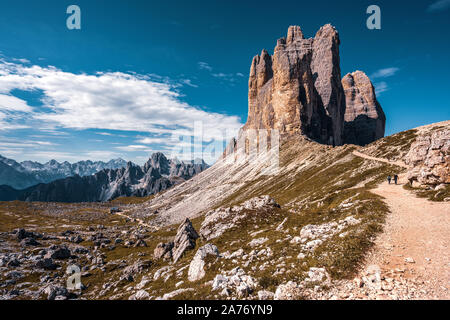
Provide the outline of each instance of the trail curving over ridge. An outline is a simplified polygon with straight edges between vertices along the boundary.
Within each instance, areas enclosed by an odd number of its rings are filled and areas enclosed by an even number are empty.
[[[403,188],[403,184],[408,183],[403,173],[399,178],[399,185],[391,184],[384,182],[371,191],[379,196],[383,197],[391,212],[387,217],[384,231],[376,240],[374,249],[367,258],[367,265],[378,265],[384,273],[398,270],[406,279],[410,279],[419,284],[419,291],[415,298],[432,299],[450,299],[450,202],[433,202],[423,198],[418,198],[414,194]],[[408,167],[400,162],[392,162],[386,159],[373,157],[354,151],[353,155],[366,159],[396,165],[403,168]]]

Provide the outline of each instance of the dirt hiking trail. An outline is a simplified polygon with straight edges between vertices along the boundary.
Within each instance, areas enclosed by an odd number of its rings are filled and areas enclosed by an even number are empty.
[[[420,198],[402,187],[408,182],[404,174],[400,174],[398,185],[385,181],[376,188],[372,192],[383,197],[391,212],[387,217],[384,232],[378,237],[374,248],[367,258],[367,265],[378,265],[383,273],[401,273],[404,278],[411,279],[420,284],[418,293],[413,296],[426,299],[450,299],[450,203],[442,202],[433,202],[424,198]],[[406,167],[401,163],[395,163],[385,159],[370,157],[355,151],[354,155],[367,159]]]

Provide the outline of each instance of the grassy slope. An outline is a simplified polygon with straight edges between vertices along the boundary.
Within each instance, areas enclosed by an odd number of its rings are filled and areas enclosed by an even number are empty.
[[[211,241],[222,252],[228,251],[232,252],[241,248],[248,254],[252,249],[247,244],[254,238],[266,237],[270,239],[262,247],[272,248],[273,256],[267,259],[257,259],[247,266],[240,260],[236,261],[221,259],[210,261],[205,279],[195,283],[188,283],[186,269],[181,277],[176,277],[173,272],[189,265],[195,251],[190,251],[175,265],[155,260],[147,272],[137,276],[134,283],[120,283],[117,288],[106,292],[102,299],[115,298],[126,299],[134,292],[133,288],[145,274],[151,279],[156,270],[168,265],[173,267],[172,276],[167,280],[151,281],[145,288],[154,298],[180,288],[195,288],[193,292],[184,293],[176,298],[197,299],[219,298],[208,283],[216,274],[240,266],[250,275],[259,280],[260,288],[275,290],[277,285],[291,280],[301,281],[310,267],[325,267],[334,279],[348,278],[354,274],[377,233],[381,231],[384,219],[388,209],[381,198],[371,193],[370,189],[392,172],[400,172],[398,167],[359,158],[353,155],[354,146],[331,148],[310,142],[298,143],[288,139],[281,148],[281,171],[277,176],[257,177],[213,207],[228,207],[242,202],[253,197],[268,194],[280,204],[282,208],[258,214],[252,214],[222,236]],[[107,262],[107,272],[93,271],[89,277],[83,280],[88,286],[84,297],[97,298],[103,284],[118,281],[122,271],[116,264],[123,259],[129,265],[138,260],[152,259],[153,248],[160,242],[166,242],[175,236],[177,225],[172,225],[155,232],[146,232],[147,248],[127,248],[120,245],[114,250],[101,250]],[[350,215],[361,220],[360,224],[347,228],[345,237],[333,236],[302,260],[298,259],[299,245],[289,243],[290,238],[299,235],[300,230],[307,224],[321,224],[342,219]],[[113,218],[102,216],[94,221],[78,221],[61,217],[45,216],[45,223],[39,217],[39,212],[25,204],[17,203],[15,208],[2,202],[0,206],[0,219],[5,222],[0,231],[7,231],[25,224],[16,220],[19,215],[23,218],[34,215],[38,231],[44,224],[53,226],[55,231],[65,231],[60,226],[64,223],[78,224],[83,227],[95,223],[110,224]],[[416,130],[411,130],[376,142],[362,150],[368,154],[396,160],[406,152],[416,136]],[[120,219],[114,223],[119,230],[130,230],[132,223]],[[141,202],[134,199],[119,199],[117,204],[135,204]],[[194,227],[199,231],[203,216],[193,219]],[[286,218],[284,232],[274,230]],[[200,238],[197,242],[197,248],[205,244]],[[185,283],[178,287],[174,285],[180,281]],[[79,210],[73,210],[74,217],[78,215]],[[283,267],[286,272],[278,273]],[[255,236],[251,234],[255,232],[260,232]],[[9,216],[12,211],[16,216]],[[87,247],[91,244],[81,243]]]
[[[383,179],[388,173],[399,169],[383,164],[375,163],[354,157],[352,153],[355,147],[344,147],[332,149],[311,143],[299,148],[304,152],[300,154],[297,146],[282,149],[282,166],[291,168],[273,177],[261,177],[247,184],[232,195],[226,198],[219,206],[228,207],[242,202],[253,197],[268,194],[281,204],[281,208],[269,212],[252,215],[219,238],[211,241],[222,252],[228,251],[232,252],[242,248],[248,254],[252,249],[247,245],[253,238],[251,232],[259,232],[256,238],[265,237],[269,239],[263,246],[271,248],[274,254],[270,259],[270,264],[267,260],[253,261],[248,267],[244,267],[242,260],[236,263],[223,259],[211,264],[206,277],[197,283],[191,283],[180,286],[194,288],[195,291],[183,294],[178,297],[192,299],[217,298],[216,293],[211,293],[209,285],[203,285],[208,281],[213,279],[217,273],[229,270],[238,265],[259,281],[262,288],[274,290],[276,285],[290,280],[301,281],[310,267],[326,267],[334,279],[351,277],[362,260],[366,251],[370,246],[377,232],[381,231],[384,218],[388,210],[380,198],[370,193],[370,188]],[[351,215],[363,222],[347,229],[348,235],[342,238],[337,235],[322,244],[311,254],[301,261],[297,257],[301,250],[298,245],[289,244],[290,238],[298,235],[301,228],[308,224],[321,224],[342,219]],[[174,277],[166,282],[159,280],[150,284],[147,289],[152,295],[162,291],[167,292],[175,290],[175,283],[181,280]],[[174,271],[187,265],[195,252],[190,252],[174,266]],[[285,225],[286,232],[282,233],[274,230],[287,217]],[[354,205],[344,209],[340,205],[349,199]],[[194,225],[198,230],[203,219],[199,217],[194,220]],[[283,267],[287,270],[284,274],[273,275]],[[311,148],[315,151],[305,156],[305,151]],[[205,244],[202,240],[198,240],[197,247]],[[301,170],[297,170],[304,165],[305,161],[310,163]],[[265,270],[258,270],[261,265],[266,265]],[[303,159],[296,164],[296,157]],[[154,265],[153,271],[162,266]],[[293,145],[290,140],[286,145]]]

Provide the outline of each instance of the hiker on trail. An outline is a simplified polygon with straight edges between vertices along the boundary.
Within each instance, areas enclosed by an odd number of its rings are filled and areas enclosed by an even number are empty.
[[[394,181],[397,186],[398,181],[398,177],[399,178],[397,174],[395,175],[394,176]]]
[[[392,179],[390,175],[387,177],[388,183],[389,185],[391,183],[391,179]]]

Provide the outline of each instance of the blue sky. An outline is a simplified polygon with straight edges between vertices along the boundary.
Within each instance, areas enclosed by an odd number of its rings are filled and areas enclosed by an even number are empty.
[[[300,25],[307,37],[312,37],[323,24],[331,23],[338,29],[341,39],[341,75],[357,70],[366,72],[377,87],[378,98],[387,115],[387,134],[426,124],[450,119],[450,104],[448,99],[450,62],[448,58],[450,47],[450,0],[408,1],[269,1],[193,1],[44,0],[38,1],[20,0],[10,1],[0,0],[0,154],[15,159],[74,161],[85,159],[102,160],[119,157],[142,164],[154,150],[171,155],[174,146],[181,148],[188,144],[197,121],[202,120],[204,140],[217,142],[214,146],[218,151],[247,119],[247,84],[251,58],[265,48],[272,53],[278,38],[285,36],[289,25]],[[366,29],[366,8],[373,3],[381,6],[382,30]],[[81,30],[68,30],[66,26],[66,7],[76,3],[81,9]],[[208,155],[212,149],[211,145],[204,156],[210,163],[214,157]]]

